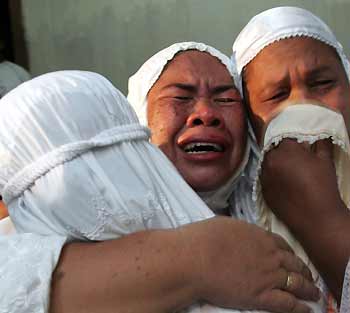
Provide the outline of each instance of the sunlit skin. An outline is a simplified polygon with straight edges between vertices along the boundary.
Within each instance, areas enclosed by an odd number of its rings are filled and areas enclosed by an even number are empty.
[[[293,102],[302,102],[309,101],[322,103],[330,108],[341,112],[345,120],[350,134],[350,92],[349,83],[343,66],[335,50],[331,47],[319,41],[305,37],[298,37],[279,41],[268,46],[261,51],[254,60],[247,65],[244,71],[245,94],[252,123],[258,139],[260,140],[264,129],[272,116],[288,101]]]
[[[224,65],[216,58],[204,52],[194,51],[187,51],[178,54],[167,66],[158,80],[148,94],[148,120],[152,133],[152,142],[159,146],[176,167],[184,178],[194,190],[199,191],[213,190],[224,184],[235,172],[239,166],[244,154],[246,142],[246,129],[245,114],[240,95],[234,85],[232,78]],[[189,144],[198,142],[216,144],[224,150],[219,152],[209,151],[205,153],[189,153],[184,150]]]
[[[0,220],[8,216],[8,212],[6,207],[3,201],[0,201]]]

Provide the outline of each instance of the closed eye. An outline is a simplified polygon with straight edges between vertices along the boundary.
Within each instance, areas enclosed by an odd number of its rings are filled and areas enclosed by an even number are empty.
[[[267,101],[277,100],[286,99],[284,98],[288,97],[288,92],[285,90],[281,91],[280,91],[276,93],[267,99]]]
[[[193,99],[193,97],[187,96],[176,96],[173,98],[180,100],[189,100]]]
[[[242,102],[239,99],[227,97],[221,97],[219,98],[215,98],[214,100],[215,102],[226,103],[230,103],[234,102],[238,103]]]
[[[333,84],[334,82],[335,81],[330,79],[326,79],[324,80],[317,80],[311,83],[310,86],[312,87],[316,87],[329,86]]]

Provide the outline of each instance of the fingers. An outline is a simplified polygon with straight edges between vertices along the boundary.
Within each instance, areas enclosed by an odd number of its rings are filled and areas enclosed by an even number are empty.
[[[308,280],[312,282],[313,281],[312,274],[310,270],[307,266],[299,257],[294,254],[294,252],[285,239],[278,235],[279,234],[272,233],[271,234],[274,238],[277,245],[281,250],[282,248],[281,255],[281,267],[285,269],[289,272],[294,272],[299,273],[303,276]]]
[[[279,150],[288,150],[295,147],[300,147],[300,146],[295,139],[287,138],[285,138],[280,142],[278,146]]]
[[[330,139],[323,139],[325,140],[320,140],[318,141],[314,144],[315,148],[315,152],[321,159],[328,160],[333,160],[333,145]]]
[[[274,239],[277,245],[280,249],[288,251],[294,254],[293,250],[292,249],[285,239],[279,235],[274,233],[270,233],[271,235]]]
[[[276,289],[282,290],[291,294],[299,299],[311,301],[316,301],[320,298],[320,293],[318,289],[313,282],[305,278],[302,274],[294,272],[289,272],[285,270],[281,270],[279,273],[279,283]]]
[[[282,267],[286,269],[288,273],[289,272],[293,272],[298,273],[310,282],[313,282],[312,273],[302,260],[293,253],[285,252],[282,253],[285,255],[283,255],[281,263]]]
[[[299,143],[294,139],[289,138],[285,138],[279,143],[278,148],[279,151],[283,151],[287,152],[288,151],[302,148],[306,151],[313,152],[321,158],[324,159],[333,159],[333,145],[330,139],[325,139],[317,141],[313,144],[311,144],[307,141]],[[273,153],[274,148],[269,152]]]
[[[302,148],[303,150],[310,151],[312,150],[312,145],[308,142],[306,141],[302,142],[298,142],[296,139],[286,138],[280,143],[280,146],[282,149],[289,150],[301,149]]]
[[[296,297],[289,293],[281,290],[276,289],[261,296],[260,300],[262,304],[262,309],[278,313],[309,313],[313,311],[305,304],[299,301]]]

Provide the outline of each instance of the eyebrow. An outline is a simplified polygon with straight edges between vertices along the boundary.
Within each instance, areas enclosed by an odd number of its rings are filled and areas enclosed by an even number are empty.
[[[307,72],[307,77],[310,78],[315,78],[321,74],[327,73],[328,72],[332,72],[332,68],[330,66],[324,65],[326,66],[322,66],[317,68],[313,70],[308,73]]]
[[[197,90],[196,86],[191,84],[177,83],[172,83],[174,84],[170,84],[164,87],[163,89],[171,88],[173,87],[181,89],[185,91],[191,92],[195,92]]]
[[[218,94],[226,91],[232,89],[238,92],[238,89],[232,84],[228,84],[230,85],[224,85],[214,86],[216,87],[212,88],[212,92],[215,94]]]

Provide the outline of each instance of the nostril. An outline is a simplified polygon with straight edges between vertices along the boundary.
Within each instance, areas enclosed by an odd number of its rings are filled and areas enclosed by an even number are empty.
[[[211,126],[216,127],[220,125],[220,120],[219,119],[215,119],[211,122]]]
[[[203,124],[202,120],[198,118],[197,118],[193,120],[192,124],[196,126]]]

